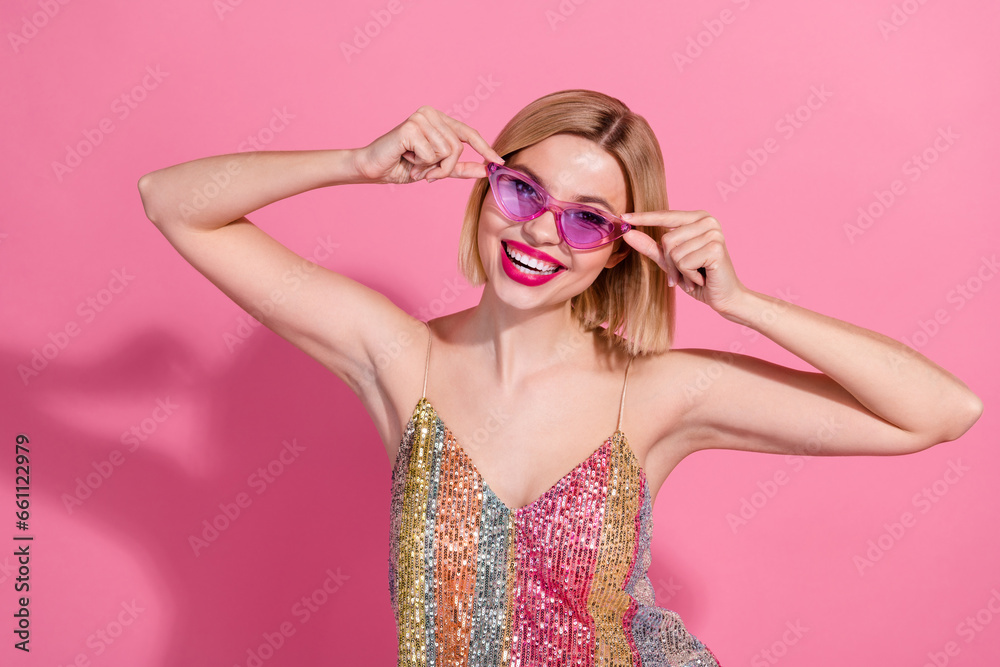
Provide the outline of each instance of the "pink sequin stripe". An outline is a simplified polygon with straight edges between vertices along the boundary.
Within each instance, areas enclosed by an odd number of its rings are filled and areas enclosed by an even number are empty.
[[[516,511],[516,580],[513,603],[511,665],[593,665],[595,643],[597,635],[593,619],[587,609],[587,598],[594,577],[605,509],[605,489],[607,485],[611,445],[610,438],[592,457],[564,478],[534,503]],[[565,544],[568,548],[554,554],[551,549],[553,543]]]

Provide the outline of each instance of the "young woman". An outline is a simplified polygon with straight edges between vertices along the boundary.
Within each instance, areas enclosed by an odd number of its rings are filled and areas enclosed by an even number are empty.
[[[649,125],[614,97],[574,89],[542,97],[518,112],[491,147],[474,129],[430,107],[422,107],[396,128],[361,149],[251,153],[204,158],[146,174],[138,183],[147,215],[183,256],[243,308],[255,313],[265,301],[276,304],[262,322],[335,372],[356,392],[377,426],[392,467],[389,580],[399,639],[398,664],[620,664],[717,665],[709,649],[687,631],[677,614],[656,605],[648,576],[652,502],[667,476],[686,455],[705,448],[830,455],[911,453],[961,436],[980,417],[982,403],[958,378],[896,340],[747,289],[736,277],[719,222],[704,211],[668,211],[662,155]],[[254,226],[245,215],[276,200],[319,187],[356,183],[407,183],[446,178],[477,178],[466,210],[460,264],[470,283],[484,286],[479,305],[423,324],[382,295],[350,279],[306,262]],[[742,355],[672,348],[674,285],[730,320],[754,328],[820,370],[806,373]],[[487,164],[458,161],[466,143],[483,156]],[[213,181],[214,198],[187,201]],[[290,289],[288,272],[306,276]]]

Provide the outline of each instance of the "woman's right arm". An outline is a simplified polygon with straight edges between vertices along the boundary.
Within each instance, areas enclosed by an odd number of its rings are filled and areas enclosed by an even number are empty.
[[[448,177],[471,178],[485,177],[485,164],[458,162],[465,141],[489,160],[502,161],[476,131],[430,107],[421,108],[393,130],[361,149],[241,153],[202,158],[142,175],[138,185],[146,215],[184,258],[242,308],[334,372],[358,394],[375,374],[375,355],[403,329],[412,325],[414,319],[377,291],[302,258],[251,223],[245,215],[272,202],[319,187],[357,183],[403,183]]]

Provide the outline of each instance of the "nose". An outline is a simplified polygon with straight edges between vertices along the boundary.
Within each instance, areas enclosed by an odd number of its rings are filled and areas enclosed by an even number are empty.
[[[561,239],[556,225],[555,214],[552,210],[547,210],[539,216],[531,220],[522,223],[522,228],[527,237],[535,244],[539,245],[546,244],[551,244],[556,245],[560,243]]]

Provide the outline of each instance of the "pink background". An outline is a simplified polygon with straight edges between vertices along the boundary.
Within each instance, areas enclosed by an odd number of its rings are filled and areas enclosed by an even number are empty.
[[[375,431],[356,397],[333,374],[264,328],[241,330],[245,314],[183,260],[144,217],[135,183],[147,171],[198,157],[245,150],[250,136],[267,150],[364,146],[425,103],[476,126],[490,142],[514,111],[544,93],[582,86],[615,95],[646,117],[662,141],[672,208],[705,208],[721,220],[738,274],[748,287],[901,339],[964,380],[988,406],[979,423],[961,439],[906,458],[789,459],[717,450],[692,456],[677,469],[658,496],[652,577],[660,604],[675,609],[726,665],[994,665],[1000,652],[1000,549],[996,402],[997,215],[998,4],[990,1],[804,3],[790,0],[614,3],[605,0],[489,3],[427,2],[74,2],[7,0],[2,5],[3,215],[0,224],[2,438],[0,588],[4,665],[247,665],[268,634],[294,629],[264,664],[393,664],[395,634],[387,585],[389,468]],[[313,192],[269,207],[250,218],[296,252],[310,257],[328,235],[338,246],[319,263],[374,287],[422,319],[472,306],[480,294],[457,277],[457,239],[470,181],[403,186],[356,186]],[[12,649],[15,434],[31,437],[31,654]],[[678,346],[737,350],[797,368],[809,368],[784,350],[679,293]],[[242,492],[253,502],[196,556],[188,541]],[[37,375],[22,379],[18,369],[45,347],[52,357]],[[65,504],[80,482],[113,469],[80,503]],[[725,197],[717,186],[742,168],[750,176]],[[744,501],[759,505],[746,525],[730,526]],[[269,464],[281,473],[263,487],[248,478]],[[287,465],[273,463],[292,440],[302,449]],[[877,214],[852,238],[860,206]],[[320,601],[307,618],[296,610],[304,597]],[[121,438],[134,426],[147,429],[134,446]],[[874,548],[877,561],[859,571],[858,560]],[[916,521],[893,529],[905,511]]]

